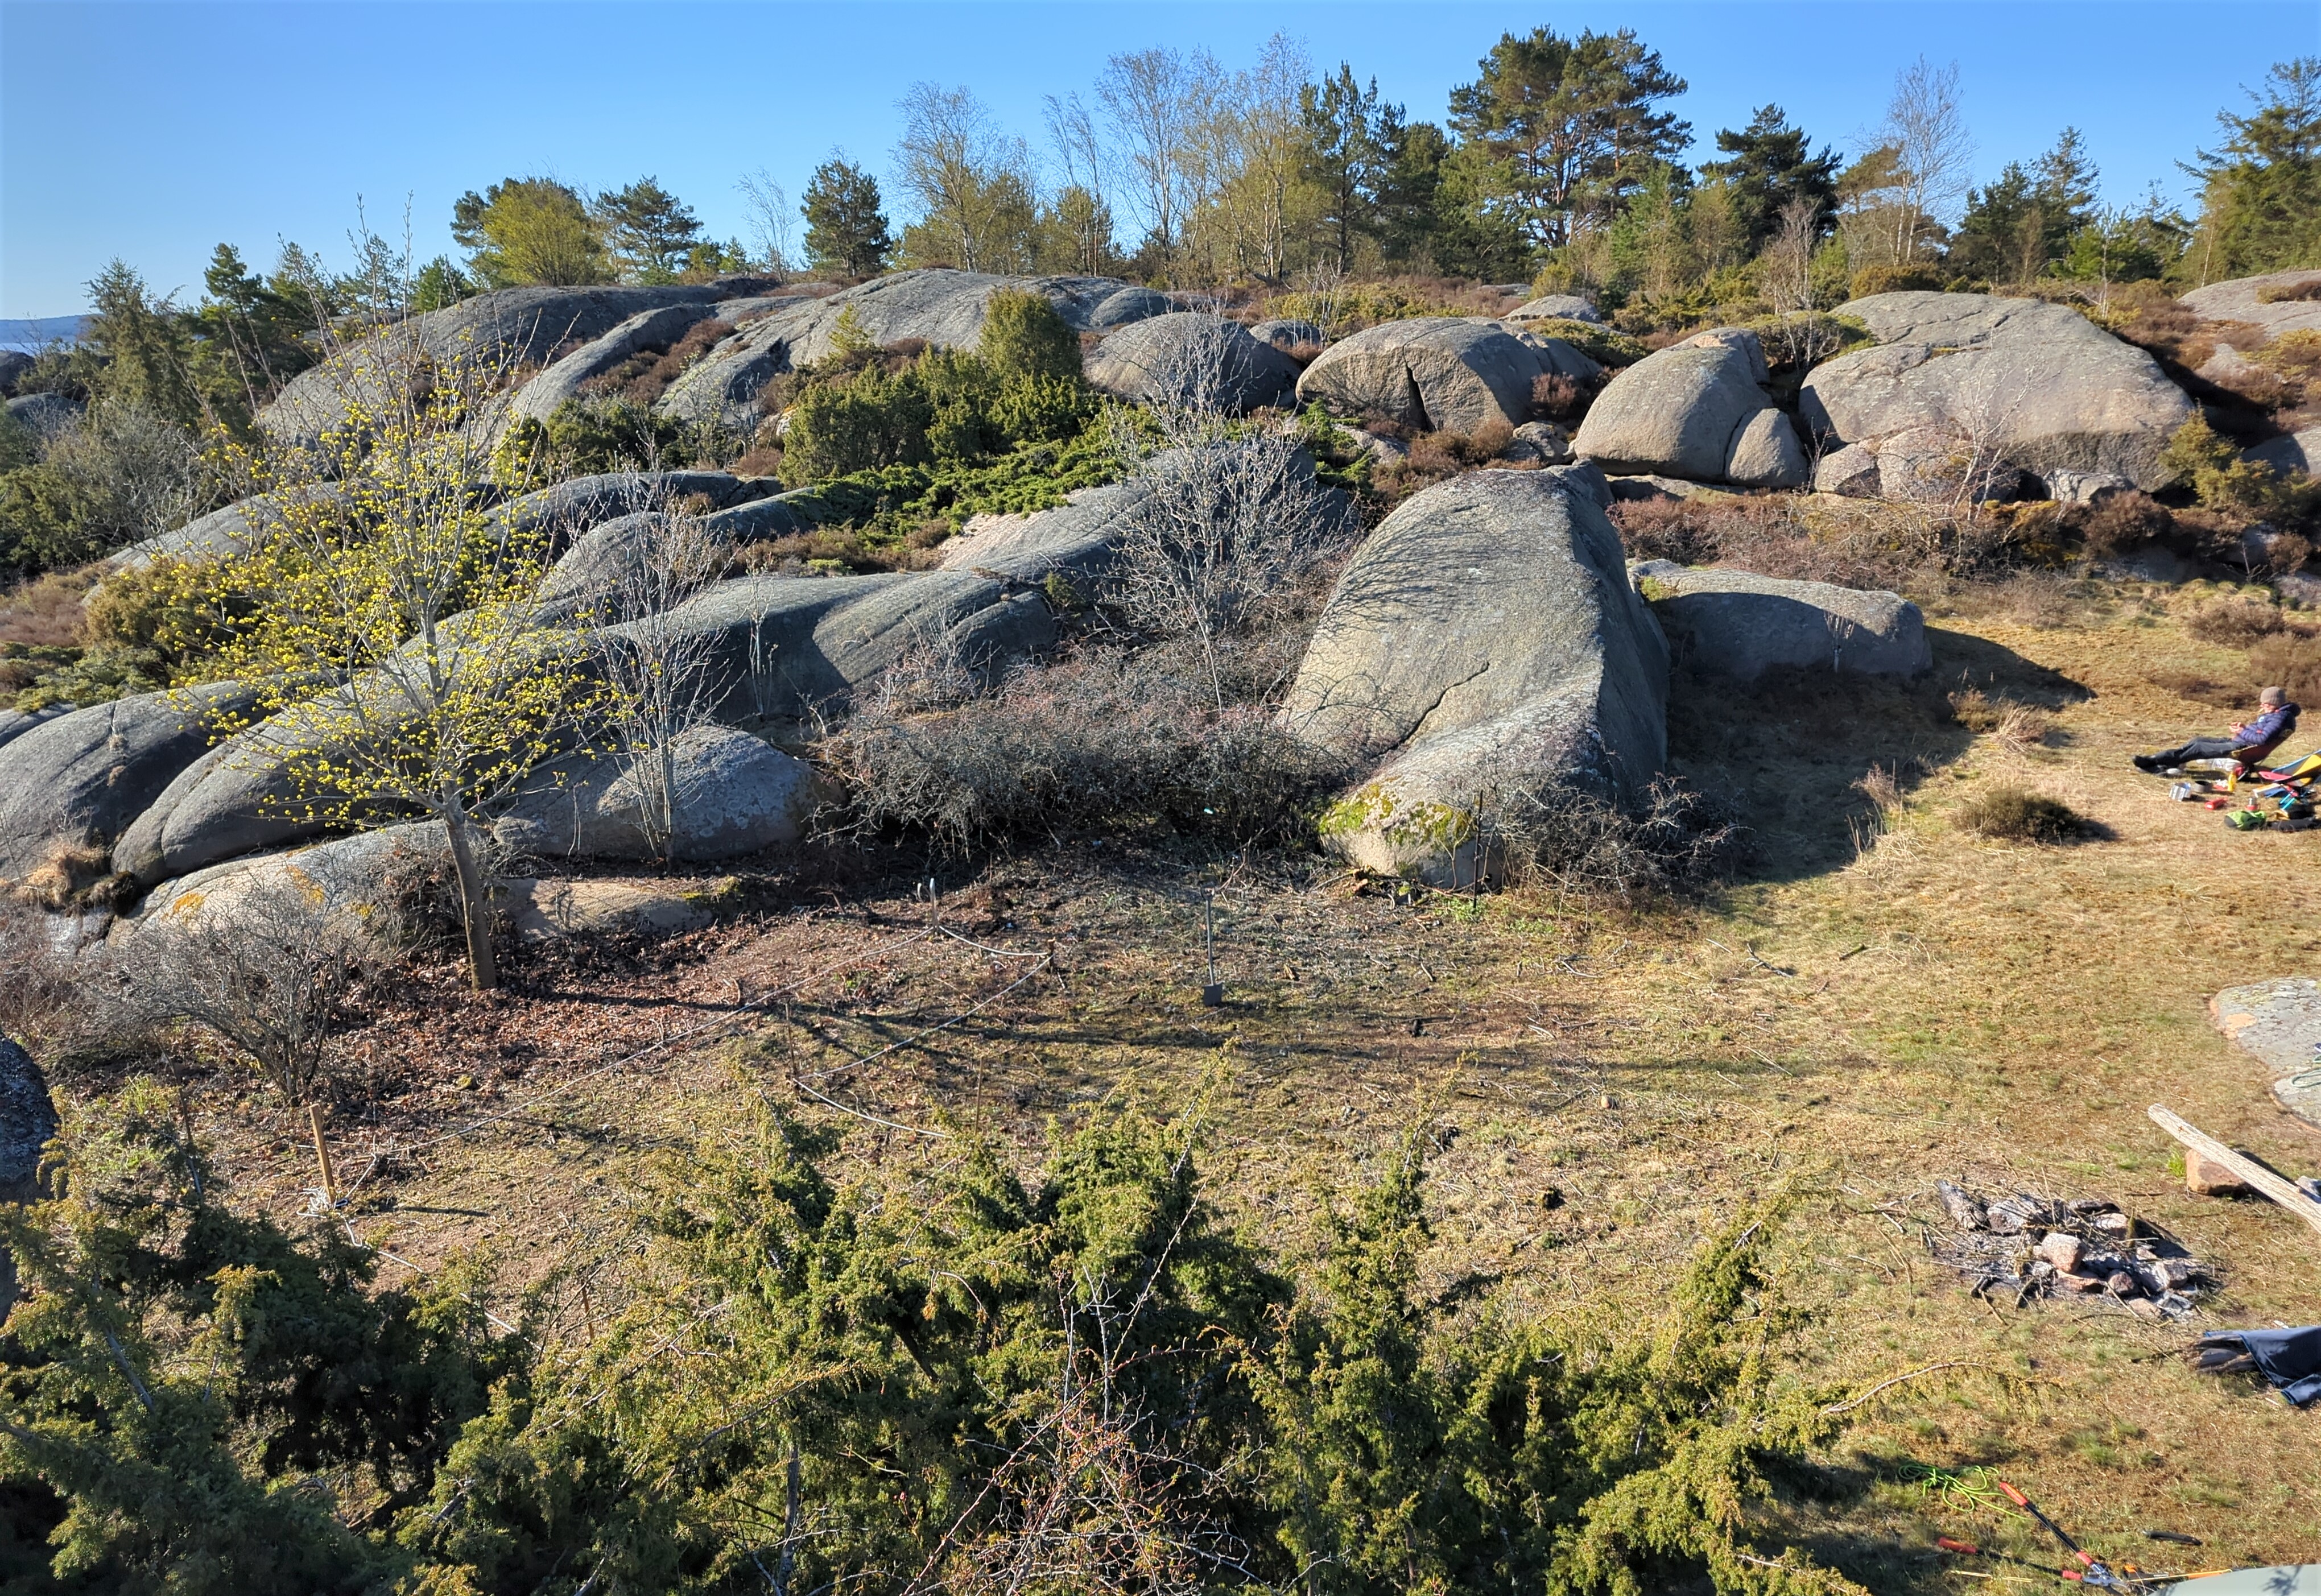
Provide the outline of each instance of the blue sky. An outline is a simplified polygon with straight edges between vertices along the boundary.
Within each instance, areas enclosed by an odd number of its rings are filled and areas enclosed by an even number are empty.
[[[0,0],[0,317],[53,315],[83,308],[82,285],[115,254],[139,268],[157,289],[195,296],[212,245],[228,240],[262,264],[289,238],[342,263],[360,203],[378,231],[399,235],[405,210],[421,256],[449,250],[448,213],[458,194],[507,175],[544,172],[591,188],[655,174],[723,237],[748,229],[738,178],[761,168],[791,193],[834,146],[883,168],[895,131],[894,99],[915,79],[967,86],[1036,144],[1043,95],[1087,89],[1110,53],[1157,44],[1213,50],[1229,67],[1246,65],[1276,31],[1302,40],[1318,68],[1346,59],[1417,118],[1441,120],[1448,93],[1504,31],[1633,26],[1691,86],[1679,105],[1702,142],[1773,100],[1816,138],[1842,145],[1877,121],[1897,70],[1918,55],[1959,63],[1980,177],[2045,148],[2067,122],[2083,129],[2112,202],[2132,202],[2155,178],[2173,196],[2187,187],[2174,163],[2213,137],[2215,114],[2280,59],[2321,50],[2321,3],[2284,4],[1776,4],[1488,5],[1343,0],[1335,4],[33,4]]]

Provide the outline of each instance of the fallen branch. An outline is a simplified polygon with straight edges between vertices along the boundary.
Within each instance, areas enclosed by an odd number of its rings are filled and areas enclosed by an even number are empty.
[[[2163,1106],[2154,1103],[2147,1109],[2148,1118],[2180,1142],[2233,1172],[2241,1181],[2302,1219],[2316,1231],[2321,1231],[2321,1202],[2308,1196],[2291,1181],[2212,1138]]]
[[[1824,1416],[1835,1416],[1862,1405],[1887,1389],[1931,1374],[1959,1368],[1984,1368],[1985,1365],[1971,1360],[1955,1360],[1934,1364],[1891,1377],[1849,1400],[1825,1407],[1820,1410]]]

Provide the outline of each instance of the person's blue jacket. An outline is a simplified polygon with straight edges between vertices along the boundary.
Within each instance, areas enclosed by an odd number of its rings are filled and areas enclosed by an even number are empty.
[[[2244,765],[2259,760],[2285,740],[2295,730],[2300,712],[2295,703],[2284,703],[2278,708],[2264,712],[2234,730],[2235,755]]]

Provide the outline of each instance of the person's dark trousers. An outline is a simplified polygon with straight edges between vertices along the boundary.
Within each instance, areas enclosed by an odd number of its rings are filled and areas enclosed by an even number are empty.
[[[2151,757],[2153,763],[2162,767],[2180,766],[2193,759],[2228,757],[2234,755],[2236,746],[2231,738],[2207,737],[2190,739],[2176,748],[2162,751]]]

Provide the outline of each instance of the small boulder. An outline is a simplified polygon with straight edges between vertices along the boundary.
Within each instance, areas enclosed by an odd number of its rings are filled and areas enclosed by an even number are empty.
[[[1862,675],[1915,675],[1931,667],[1932,658],[1919,607],[1892,593],[1867,591],[1717,567],[1687,567],[1663,559],[1630,566],[1631,577],[1659,619],[1676,661],[1736,680],[1752,680],[1770,668],[1786,667]]]
[[[1561,340],[1524,337],[1494,322],[1430,316],[1387,322],[1363,330],[1333,345],[1304,370],[1297,389],[1299,399],[1352,416],[1374,412],[1408,426],[1470,432],[1489,422],[1520,424],[1531,414],[1534,381],[1551,374],[1591,380],[1601,371],[1597,365]]]
[[[2229,1167],[2196,1150],[2187,1149],[2185,1153],[2186,1185],[2189,1194],[2212,1197],[2242,1197],[2253,1194],[2252,1189]]]
[[[532,943],[603,935],[678,935],[708,927],[716,918],[710,903],[718,884],[628,880],[518,879],[503,883],[498,894],[520,938]]]
[[[1344,759],[1386,757],[1374,775],[1336,803],[1323,821],[1324,843],[1366,870],[1461,885],[1493,869],[1493,821],[1534,790],[1573,785],[1615,796],[1636,791],[1658,773],[1664,759],[1668,652],[1659,628],[1626,578],[1618,537],[1582,472],[1552,468],[1527,472],[1477,471],[1424,489],[1394,510],[1355,553],[1325,608],[1280,712],[1284,725]]]
[[[1663,474],[1698,482],[1729,481],[1753,486],[1798,486],[1808,479],[1805,458],[1789,419],[1775,409],[1763,385],[1767,367],[1755,335],[1735,329],[1712,329],[1654,353],[1616,374],[1589,408],[1574,439],[1575,451],[1614,475]]]
[[[8,418],[44,441],[77,424],[84,410],[78,403],[61,394],[43,392],[7,399],[5,408]]]
[[[1501,458],[1520,462],[1534,462],[1549,466],[1569,465],[1574,458],[1571,439],[1561,427],[1547,422],[1533,422],[1515,428],[1508,444],[1501,452]]]
[[[673,801],[668,804],[667,857],[681,860],[723,859],[796,843],[820,796],[811,766],[745,732],[712,724],[679,733],[672,744]],[[538,857],[652,859],[665,857],[655,838],[656,785],[620,757],[581,753],[551,762],[537,770],[494,830],[498,840],[517,852]]]
[[[2321,426],[2314,426],[2261,443],[2245,451],[2246,458],[2269,466],[2278,474],[2286,476],[2293,474],[2321,475]]]
[[[1876,452],[1863,444],[1849,444],[1824,455],[1815,467],[1812,486],[1815,492],[1859,498],[1875,498],[1879,495],[1880,468]]]
[[[215,718],[246,711],[256,696],[238,684],[225,683],[173,692],[141,694],[88,707],[41,722],[0,746],[0,876],[22,882],[59,850],[111,844],[215,738]]]
[[[407,822],[226,861],[160,883],[146,893],[135,911],[116,921],[108,939],[115,944],[201,929],[223,917],[231,921],[240,905],[267,899],[308,905],[321,920],[345,917],[370,935],[387,927],[398,905],[395,902],[400,877],[446,867],[450,851],[442,824],[433,821]]]
[[[1534,298],[1506,313],[1504,319],[1510,322],[1521,322],[1526,320],[1567,320],[1595,323],[1602,322],[1601,313],[1591,301],[1577,295],[1548,295]]]
[[[1318,350],[1329,341],[1321,326],[1310,321],[1297,319],[1271,319],[1254,323],[1248,330],[1252,337],[1285,353],[1291,353],[1302,349]]]
[[[2044,496],[2054,503],[2096,505],[2118,494],[2134,491],[2134,484],[2125,477],[2114,473],[2077,471],[2059,468],[2048,471],[2037,485],[2044,489]]]
[[[1085,374],[1089,384],[1100,391],[1137,403],[1204,405],[1237,413],[1288,404],[1296,393],[1297,365],[1270,342],[1260,340],[1238,324],[1211,313],[1175,312],[1139,322],[1110,335],[1085,358]]]

